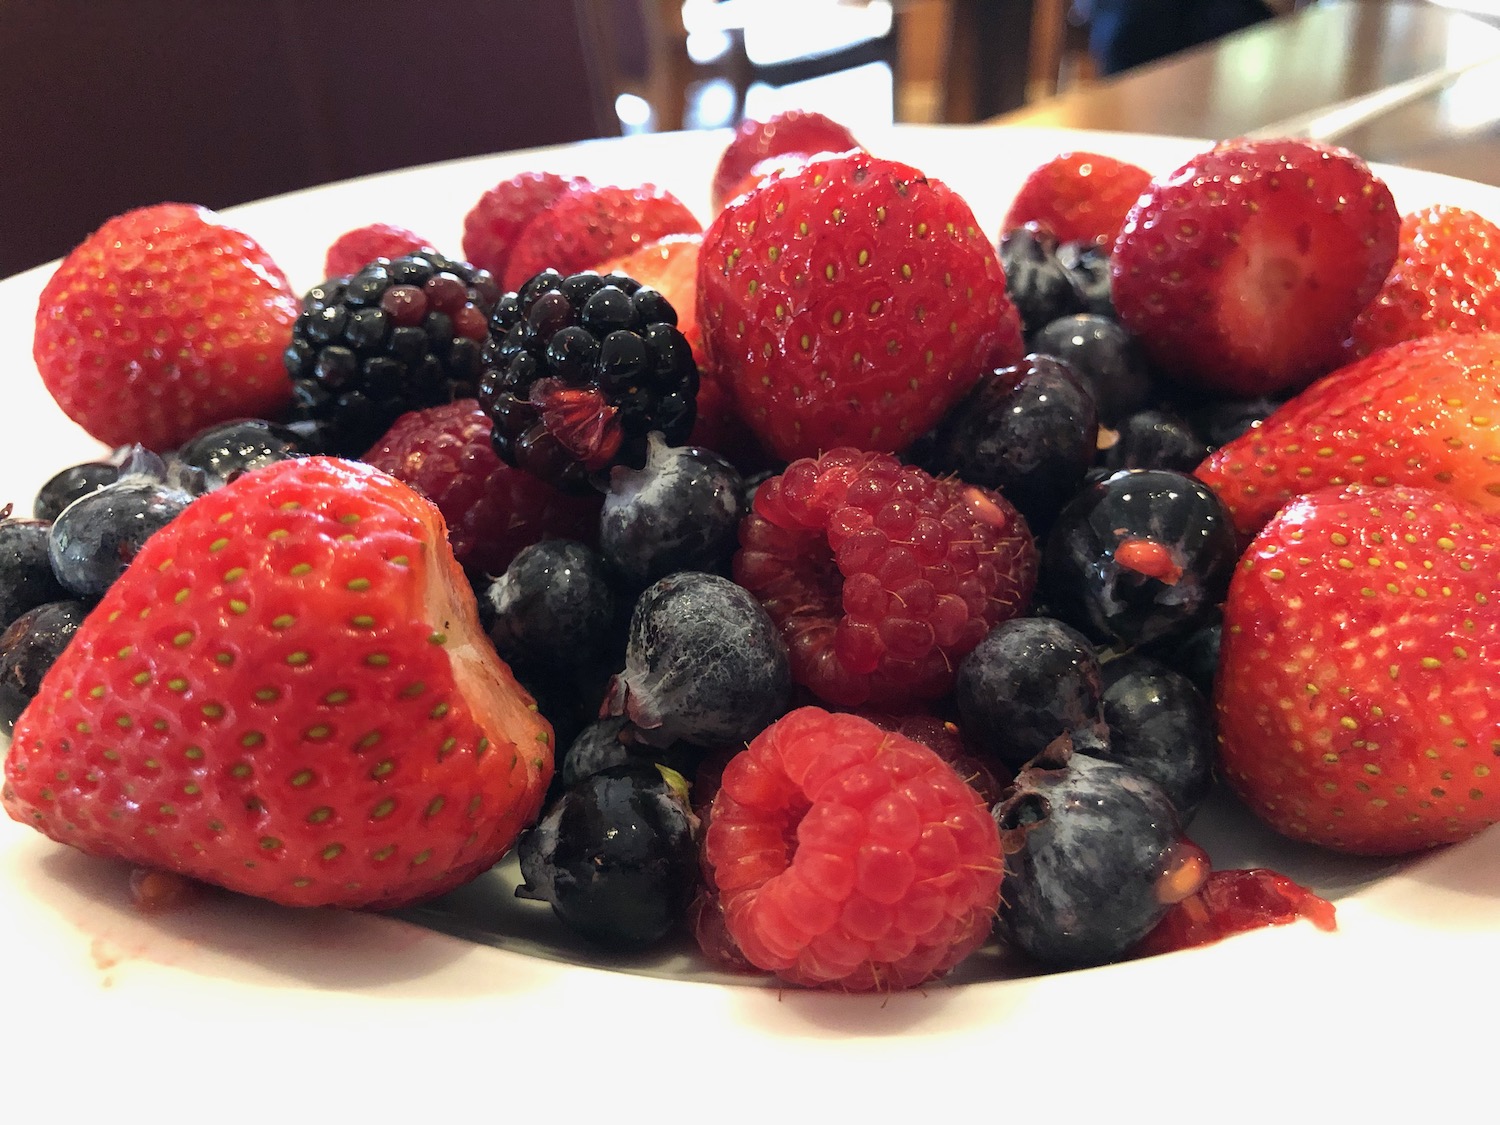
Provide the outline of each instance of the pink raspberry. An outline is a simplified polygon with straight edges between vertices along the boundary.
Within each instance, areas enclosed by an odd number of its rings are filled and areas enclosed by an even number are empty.
[[[340,236],[329,246],[325,259],[324,276],[330,278],[350,276],[380,257],[397,258],[419,250],[431,248],[430,242],[408,229],[388,224],[376,223],[351,230]]]
[[[887,454],[843,448],[796,461],[757,489],[752,513],[742,521],[733,577],[761,600],[789,648],[794,680],[828,703],[850,708],[873,704],[892,709],[908,702],[939,699],[953,688],[958,663],[994,625],[1027,609],[1037,579],[1037,550],[1025,521],[1000,494],[951,478],[936,478]]]
[[[497,457],[490,442],[491,422],[474,400],[460,400],[402,415],[363,459],[423,492],[443,513],[454,555],[472,576],[500,575],[520,549],[544,538],[566,538],[596,544],[602,496],[566,495],[532,474],[507,466]]]
[[[704,841],[704,859],[722,907],[724,929],[750,963],[796,984],[856,991],[893,990],[915,986],[945,973],[987,940],[999,902],[1003,863],[997,826],[980,798],[942,759],[925,746],[852,715],[802,707],[770,725],[726,766]]]
[[[521,231],[536,215],[550,207],[556,200],[573,187],[588,184],[583,178],[566,177],[550,172],[524,172],[498,184],[483,194],[465,216],[462,243],[464,258],[472,264],[489,271],[497,280],[503,278],[513,245]]]

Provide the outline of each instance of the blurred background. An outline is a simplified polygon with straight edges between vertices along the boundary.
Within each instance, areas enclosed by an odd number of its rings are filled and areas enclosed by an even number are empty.
[[[1499,182],[1500,0],[791,0],[180,0],[0,0],[0,277],[60,256],[107,217],[131,207],[171,199],[222,207],[315,184],[430,161],[592,138],[677,129],[713,129],[792,107],[821,110],[859,133],[894,122],[1035,124],[1217,137],[1263,129],[1361,140],[1361,153]]]

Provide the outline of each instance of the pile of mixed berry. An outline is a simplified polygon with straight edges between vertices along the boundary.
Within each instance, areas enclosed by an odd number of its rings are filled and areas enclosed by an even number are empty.
[[[798,112],[738,129],[716,170],[710,223],[653,185],[600,185],[540,169],[499,183],[468,211],[461,248],[386,225],[351,231],[327,250],[327,279],[299,298],[257,243],[199,208],[167,203],[114,218],[63,262],[40,298],[34,358],[61,409],[116,453],[61,472],[0,528],[0,709],[12,735],[2,799],[11,817],[84,851],[290,905],[403,906],[454,890],[517,850],[522,896],[549,902],[560,924],[607,949],[647,949],[690,930],[712,962],[840,990],[900,989],[939,977],[992,938],[1037,967],[1093,966],[1302,916],[1331,926],[1330,905],[1270,870],[1214,871],[1185,828],[1217,784],[1286,836],[1358,855],[1400,855],[1471,837],[1500,815],[1500,343],[1500,233],[1478,214],[1440,205],[1402,217],[1382,181],[1352,153],[1305,141],[1226,141],[1162,176],[1098,154],[1064,153],[1034,171],[994,232],[944,183],[861,148],[842,125]]]

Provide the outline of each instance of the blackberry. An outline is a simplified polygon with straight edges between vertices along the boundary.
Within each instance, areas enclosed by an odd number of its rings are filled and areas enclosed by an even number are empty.
[[[305,294],[284,360],[295,389],[290,421],[316,423],[324,451],[349,458],[364,455],[402,413],[475,396],[482,368],[482,355],[490,317],[501,294],[489,272],[427,250],[392,259],[379,258],[347,278],[329,279]]]
[[[500,459],[571,491],[587,491],[616,464],[640,469],[646,462],[648,433],[659,431],[668,446],[685,442],[695,421],[699,373],[686,338],[676,329],[677,313],[661,293],[621,274],[578,273],[567,277],[548,269],[501,299],[492,318],[478,398],[493,423],[492,440]]]

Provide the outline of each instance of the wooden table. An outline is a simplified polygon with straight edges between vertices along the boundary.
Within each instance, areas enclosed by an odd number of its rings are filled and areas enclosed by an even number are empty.
[[[1309,136],[1342,144],[1370,160],[1396,162],[1500,185],[1500,50],[1500,27],[1436,4],[1351,0],[1317,4],[1113,78],[1081,86],[1060,96],[989,120],[996,124],[1068,127],[1211,138],[1249,134]]]

